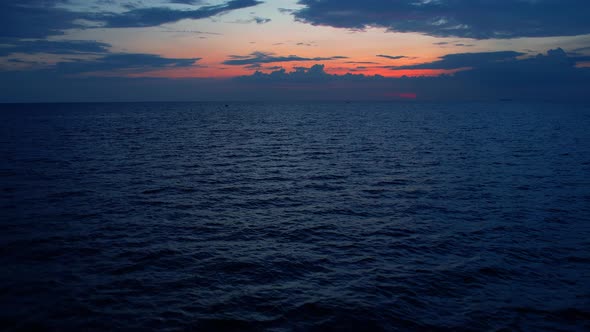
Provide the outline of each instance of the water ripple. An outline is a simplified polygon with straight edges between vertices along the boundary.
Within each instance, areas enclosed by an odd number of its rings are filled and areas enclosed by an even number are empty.
[[[498,103],[494,104],[362,104],[233,104],[229,107],[212,103],[0,105],[0,295],[0,329],[10,331],[264,331],[543,331],[590,331],[590,240],[590,161],[590,108],[578,105]]]

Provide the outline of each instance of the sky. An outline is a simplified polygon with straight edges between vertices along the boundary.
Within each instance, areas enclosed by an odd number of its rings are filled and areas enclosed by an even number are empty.
[[[590,101],[590,1],[584,0],[133,0],[20,0],[0,2],[0,102],[162,101],[313,100],[489,100],[508,99],[546,101]]]

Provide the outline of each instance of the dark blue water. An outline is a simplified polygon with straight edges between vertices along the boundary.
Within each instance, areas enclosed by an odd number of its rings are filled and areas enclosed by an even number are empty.
[[[1,105],[0,119],[0,330],[33,331],[324,331],[331,330],[440,331],[582,331],[590,328],[590,106],[570,105],[501,103],[493,104],[269,104],[151,104]]]

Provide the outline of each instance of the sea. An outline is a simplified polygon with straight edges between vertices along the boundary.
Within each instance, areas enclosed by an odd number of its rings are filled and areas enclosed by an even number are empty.
[[[499,102],[440,103],[401,102],[171,103],[0,104],[0,331],[590,331],[590,104]]]

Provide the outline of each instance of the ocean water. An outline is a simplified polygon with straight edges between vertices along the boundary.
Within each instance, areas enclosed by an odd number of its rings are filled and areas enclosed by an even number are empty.
[[[506,102],[450,104],[392,103],[161,103],[0,105],[0,330],[17,331],[590,331],[590,106]]]

